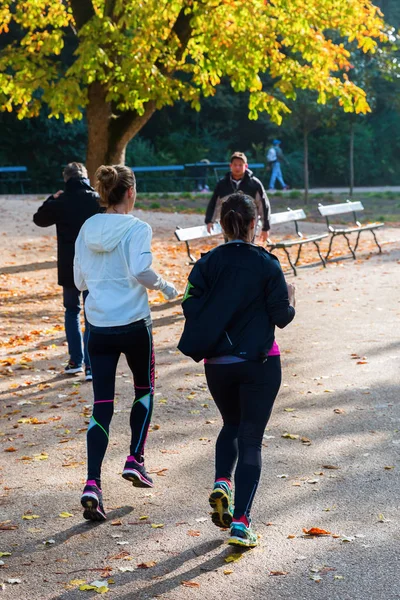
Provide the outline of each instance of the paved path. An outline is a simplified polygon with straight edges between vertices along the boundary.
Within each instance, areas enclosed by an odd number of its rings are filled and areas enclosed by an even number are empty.
[[[277,333],[283,360],[283,384],[265,438],[263,453],[264,470],[252,517],[261,538],[260,547],[229,563],[232,552],[224,543],[226,536],[209,522],[207,498],[213,476],[213,448],[220,421],[206,387],[202,367],[181,356],[175,348],[183,323],[178,303],[155,305],[153,311],[158,370],[155,411],[147,448],[147,465],[154,474],[156,486],[150,493],[132,488],[119,477],[128,446],[128,416],[133,394],[125,362],[118,369],[118,395],[102,485],[110,521],[97,527],[83,522],[78,501],[84,479],[85,429],[92,399],[91,386],[60,376],[60,361],[65,355],[62,332],[51,328],[60,316],[60,296],[54,285],[54,240],[28,226],[28,214],[15,214],[7,236],[0,236],[3,258],[16,269],[1,276],[3,309],[19,336],[26,332],[29,306],[29,336],[4,349],[1,355],[17,357],[17,363],[1,371],[0,454],[0,551],[12,554],[1,557],[0,582],[5,582],[4,600],[74,600],[93,597],[93,592],[79,591],[77,582],[112,578],[106,597],[118,599],[211,600],[217,597],[235,599],[392,600],[400,598],[399,570],[400,438],[399,376],[400,347],[399,320],[400,257],[398,229],[384,230],[384,254],[333,263],[325,270],[319,267],[299,269],[297,317],[290,327]],[[334,534],[318,538],[305,537],[302,530],[320,527]],[[17,272],[19,264],[37,265],[36,251],[45,265],[39,270]],[[300,437],[292,440],[281,436],[286,432]],[[22,583],[8,584],[8,579],[18,579]],[[22,357],[32,356],[32,364]],[[73,516],[59,517],[65,511]],[[137,568],[144,562],[150,568]]]

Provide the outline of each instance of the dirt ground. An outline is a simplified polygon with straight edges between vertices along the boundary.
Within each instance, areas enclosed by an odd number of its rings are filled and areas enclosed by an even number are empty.
[[[338,240],[333,260],[325,270],[316,260],[315,248],[307,248],[296,282],[298,299],[296,320],[276,336],[282,352],[283,384],[265,435],[263,454],[264,470],[253,512],[254,525],[261,536],[258,549],[238,554],[224,544],[227,536],[210,523],[207,499],[212,484],[214,444],[221,421],[207,389],[202,367],[179,354],[176,348],[183,322],[179,301],[165,303],[158,293],[150,293],[156,346],[157,380],[153,423],[147,444],[146,463],[157,484],[151,491],[133,489],[120,476],[129,445],[129,414],[133,392],[131,377],[124,359],[118,367],[116,406],[103,476],[103,493],[109,521],[98,526],[83,521],[79,500],[85,477],[85,435],[93,398],[91,386],[80,377],[63,376],[63,365],[67,359],[60,288],[56,284],[56,245],[54,228],[38,229],[31,220],[40,203],[38,197],[1,197],[0,243],[0,583],[1,596],[6,599],[69,600],[92,597],[96,592],[79,588],[100,579],[103,592],[113,599],[212,600],[216,595],[234,599],[287,599],[389,600],[400,599],[399,566],[400,431],[399,382],[400,336],[399,332],[400,228],[383,228],[378,234],[384,252],[378,256],[371,236],[365,233],[356,262],[349,258],[345,245]],[[136,211],[153,226],[155,266],[182,291],[190,269],[184,247],[173,238],[174,227],[201,224],[202,216]],[[304,533],[314,526],[330,532],[317,538]],[[323,224],[307,223],[305,232],[323,231]],[[272,232],[277,237],[289,235],[288,227]],[[194,244],[196,254],[210,246]]]

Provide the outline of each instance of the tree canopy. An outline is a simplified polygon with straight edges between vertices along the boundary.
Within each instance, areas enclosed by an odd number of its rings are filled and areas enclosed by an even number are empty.
[[[15,111],[20,119],[38,115],[43,105],[49,106],[49,117],[64,117],[66,123],[80,118],[86,109],[89,129],[88,165],[91,172],[102,161],[123,161],[127,143],[145,124],[156,110],[182,99],[198,111],[201,97],[213,96],[222,78],[227,77],[235,92],[249,91],[249,117],[256,120],[262,110],[278,125],[289,109],[285,100],[296,99],[296,90],[308,89],[316,91],[319,104],[335,97],[346,112],[366,113],[369,109],[365,92],[348,77],[352,67],[350,48],[355,45],[365,53],[374,52],[379,42],[385,39],[385,26],[381,11],[369,0],[145,0],[138,2],[127,0],[14,0],[0,6],[0,107],[8,112]],[[265,88],[262,76],[267,73],[272,84]]]

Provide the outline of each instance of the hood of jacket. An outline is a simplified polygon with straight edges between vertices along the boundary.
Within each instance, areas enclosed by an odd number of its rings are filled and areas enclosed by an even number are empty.
[[[137,219],[131,215],[115,214],[97,214],[87,220],[84,226],[83,238],[88,248],[93,251],[101,253],[113,251],[128,231],[133,228]]]

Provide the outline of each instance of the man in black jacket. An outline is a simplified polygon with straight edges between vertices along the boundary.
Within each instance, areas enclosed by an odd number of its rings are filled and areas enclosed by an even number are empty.
[[[219,219],[222,201],[233,193],[240,191],[254,199],[256,204],[257,214],[261,219],[262,225],[262,230],[259,237],[260,242],[266,241],[270,227],[269,219],[271,210],[269,201],[264,188],[260,180],[253,176],[252,171],[248,169],[247,159],[244,153],[240,152],[234,152],[231,157],[230,170],[217,184],[207,207],[205,221],[209,234],[213,227],[213,224]]]
[[[70,358],[65,370],[66,374],[75,374],[83,371],[83,361],[85,366],[85,380],[92,380],[89,356],[87,351],[88,329],[85,317],[85,332],[83,338],[83,352],[82,348],[82,337],[80,325],[80,291],[75,287],[73,273],[73,265],[75,250],[75,242],[81,227],[88,218],[99,212],[98,195],[90,185],[85,166],[80,163],[74,162],[67,165],[63,172],[65,184],[65,191],[61,190],[48,198],[38,210],[33,219],[35,224],[41,227],[56,225],[58,254],[58,284],[63,287],[63,300],[65,311],[65,328]],[[88,292],[83,292],[84,300]]]

